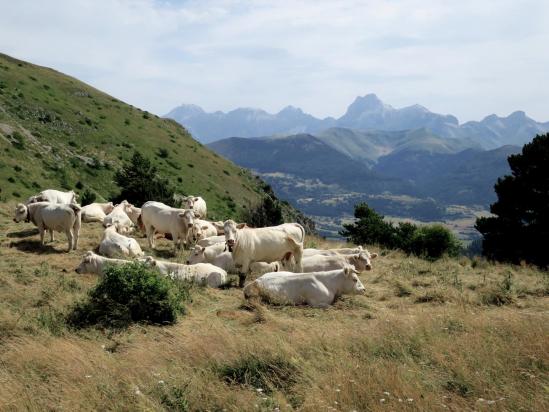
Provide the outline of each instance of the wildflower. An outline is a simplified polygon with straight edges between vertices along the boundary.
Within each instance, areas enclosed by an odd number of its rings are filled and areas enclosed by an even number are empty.
[[[165,382],[163,380],[159,380],[158,383],[159,384],[163,385]]]
[[[91,375],[85,375],[85,378],[90,378],[93,376]]]
[[[390,395],[390,392],[386,391],[382,393],[385,395],[388,396]]]
[[[413,398],[407,398],[407,402],[413,402]]]
[[[263,389],[261,388],[256,388],[256,391],[259,393],[263,392]]]
[[[336,391],[334,392],[340,392],[342,391],[338,388],[334,390]]]
[[[381,398],[380,401],[382,403],[383,403],[387,400],[385,398]]]

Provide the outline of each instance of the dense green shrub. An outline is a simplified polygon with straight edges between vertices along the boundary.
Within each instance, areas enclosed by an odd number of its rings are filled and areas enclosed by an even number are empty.
[[[183,312],[182,300],[189,299],[188,289],[142,264],[133,262],[122,266],[108,267],[103,277],[95,287],[88,292],[87,300],[75,305],[68,317],[68,323],[74,327],[99,326],[121,328],[135,322],[143,322],[157,324],[172,324],[176,322],[178,315]]]
[[[355,244],[376,244],[391,249],[400,249],[410,254],[431,259],[438,259],[445,254],[456,255],[460,249],[460,242],[450,230],[440,225],[431,225],[419,226],[406,222],[395,224],[385,221],[383,216],[377,213],[365,203],[355,205],[355,222],[343,225],[344,229],[339,233]]]
[[[85,206],[95,202],[96,198],[96,194],[88,189],[86,189],[82,194],[80,197],[80,202],[82,206]]]
[[[117,202],[124,200],[128,200],[129,202],[140,206],[147,201],[154,200],[173,205],[173,199],[174,189],[167,180],[159,175],[156,167],[151,162],[139,152],[135,151],[131,159],[123,165],[123,167],[115,173],[114,179],[121,190],[120,194],[113,200]]]

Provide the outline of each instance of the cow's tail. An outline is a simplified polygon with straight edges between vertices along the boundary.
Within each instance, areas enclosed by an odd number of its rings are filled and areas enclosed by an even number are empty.
[[[304,228],[301,224],[297,223],[294,224],[299,227],[302,233],[301,240],[302,243],[306,242],[305,241],[305,235],[306,233]]]

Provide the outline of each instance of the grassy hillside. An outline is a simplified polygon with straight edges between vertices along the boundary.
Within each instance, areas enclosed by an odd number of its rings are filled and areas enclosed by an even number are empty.
[[[48,68],[41,67],[0,54],[0,198],[4,200],[13,198],[22,199],[44,188],[57,188],[72,189],[79,182],[105,199],[117,191],[112,178],[115,170],[137,149],[152,159],[162,174],[169,178],[179,192],[204,196],[214,216],[236,216],[244,205],[257,202],[261,192],[258,182],[247,172],[215,154],[193,139],[188,132],[174,121],[163,119],[122,102],[73,78]]]
[[[446,259],[431,263],[392,251],[381,251],[372,271],[360,274],[367,291],[365,296],[345,297],[329,309],[265,306],[259,311],[251,311],[243,304],[242,291],[236,288],[221,290],[192,288],[192,300],[178,324],[166,327],[137,325],[121,331],[70,330],[63,321],[64,315],[97,281],[97,276],[74,274],[81,255],[98,244],[103,229],[96,223],[82,226],[80,250],[71,254],[61,253],[66,243],[62,234],[54,244],[38,248],[38,236],[30,224],[11,222],[13,203],[0,206],[0,410],[64,410],[273,411],[278,406],[281,411],[368,410],[440,411],[445,410],[544,411],[549,409],[547,393],[549,365],[549,287],[547,273],[527,266],[492,265],[480,260]],[[156,255],[171,258],[171,244],[161,240]],[[328,246],[315,239],[308,239],[307,245]],[[137,239],[149,254],[143,239]]]

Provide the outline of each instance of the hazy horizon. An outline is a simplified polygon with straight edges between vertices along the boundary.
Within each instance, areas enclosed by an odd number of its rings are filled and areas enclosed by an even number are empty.
[[[549,121],[547,106],[549,57],[544,51],[549,43],[549,3],[541,0],[465,1],[457,3],[431,0],[359,1],[264,1],[184,0],[180,1],[152,0],[75,1],[63,0],[44,2],[0,0],[0,52],[69,74],[127,102],[161,116],[183,103],[198,105],[208,112],[232,110],[239,107],[259,108],[274,114],[290,104],[318,118],[341,116],[356,97],[374,93],[384,102],[396,108],[419,104],[436,113],[455,115],[463,123],[490,115],[506,116],[520,109],[537,121]]]

